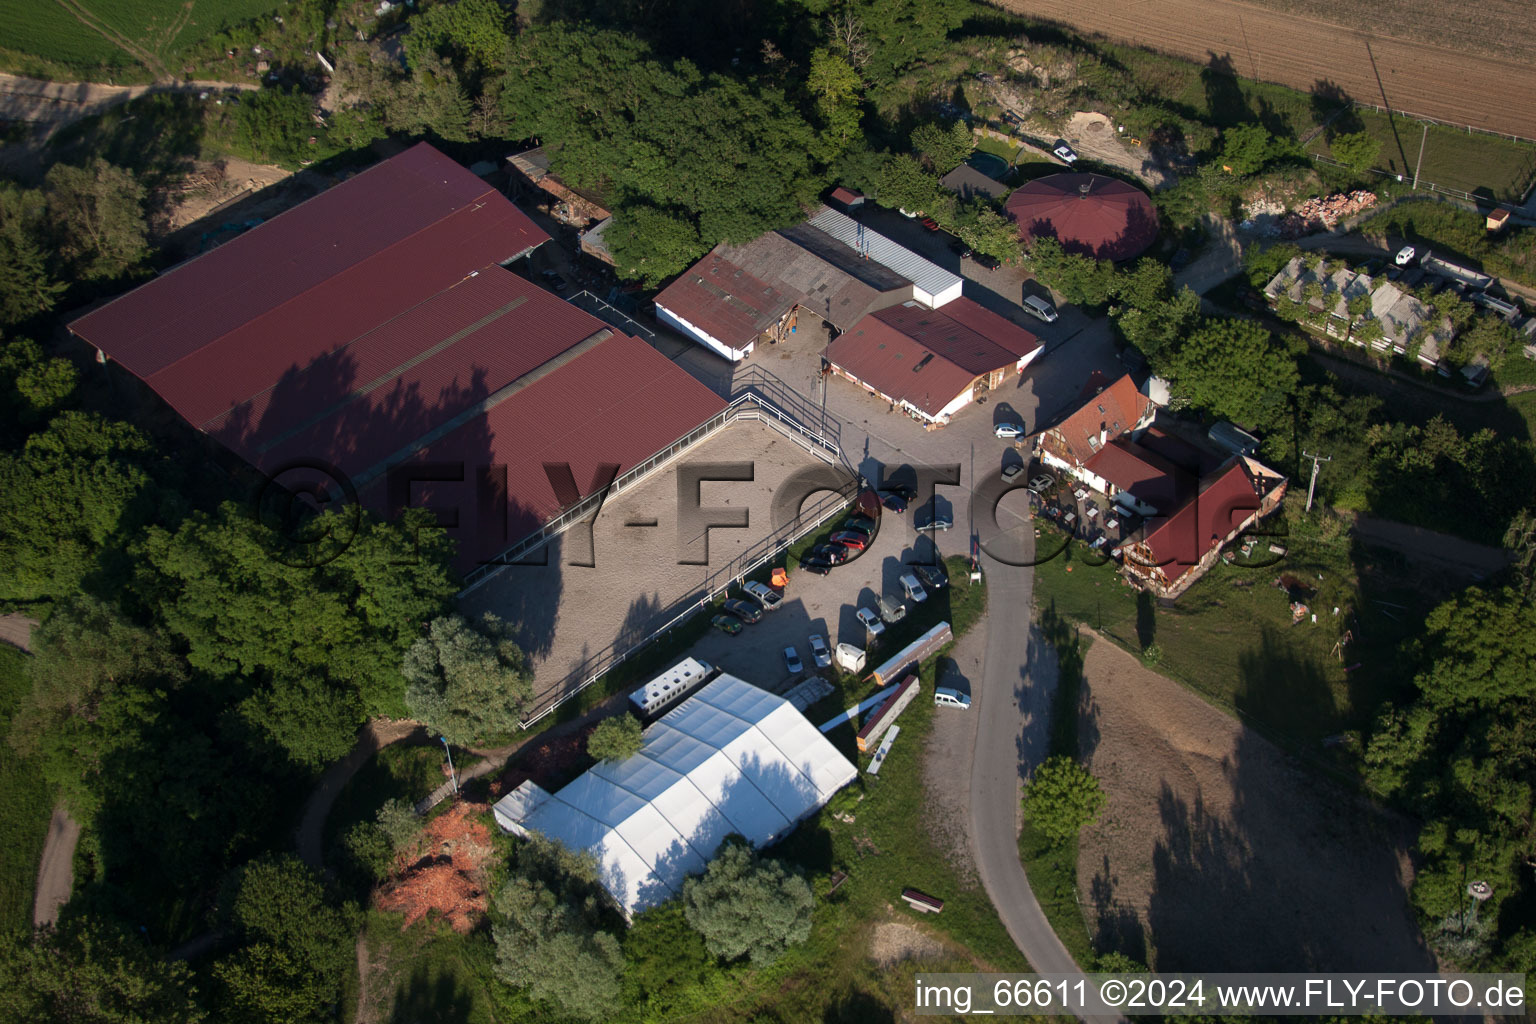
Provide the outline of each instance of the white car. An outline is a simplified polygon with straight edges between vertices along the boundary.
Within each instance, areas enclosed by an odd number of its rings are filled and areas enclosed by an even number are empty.
[[[994,430],[995,436],[1001,439],[1015,439],[1025,436],[1025,431],[1022,425],[1011,423],[1001,423],[996,425]]]
[[[797,674],[803,671],[804,667],[795,648],[792,646],[783,649],[783,656],[787,670],[792,674]]]
[[[953,688],[945,687],[936,687],[934,693],[934,702],[936,706],[956,708],[964,710],[969,709],[971,701],[970,696]]]
[[[811,635],[808,641],[813,663],[818,667],[830,667],[832,659],[830,651],[824,638],[820,635]]]
[[[1069,143],[1063,139],[1058,139],[1054,142],[1052,153],[1069,165],[1074,164],[1079,158]]]
[[[867,608],[859,607],[856,613],[857,618],[864,626],[870,638],[877,637],[885,631],[885,625],[881,620],[878,612]]]
[[[742,585],[742,591],[761,604],[765,611],[777,610],[782,601],[782,596],[770,587],[763,583],[754,581]]]
[[[1414,262],[1417,254],[1414,246],[1409,245],[1401,248],[1397,253],[1395,257],[1395,262],[1397,266],[1409,266]]]

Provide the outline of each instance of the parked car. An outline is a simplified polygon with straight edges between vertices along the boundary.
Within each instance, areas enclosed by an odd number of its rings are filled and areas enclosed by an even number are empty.
[[[944,568],[941,564],[933,566],[914,566],[913,568],[916,574],[929,590],[937,591],[948,585],[948,577]]]
[[[1072,146],[1064,139],[1059,138],[1053,143],[1052,153],[1069,165],[1074,164],[1079,158]]]
[[[934,706],[955,708],[964,710],[969,709],[971,701],[970,696],[953,688],[945,687],[936,687],[934,693]]]
[[[731,616],[723,614],[717,614],[711,620],[712,626],[725,634],[734,636],[740,633],[743,627],[741,621]]]
[[[762,619],[763,609],[758,605],[752,602],[739,599],[729,599],[722,603],[722,609],[747,624],[756,624]]]
[[[782,602],[782,596],[766,584],[754,581],[743,585],[741,590],[761,604],[765,611],[775,610]]]
[[[815,545],[806,554],[810,558],[823,560],[834,566],[846,562],[850,557],[851,549],[842,543],[829,543]]]
[[[936,231],[940,230],[940,226],[937,221],[930,217],[922,217],[920,222],[924,228],[930,231]]]
[[[867,536],[856,531],[841,531],[832,535],[829,540],[852,550],[859,551],[864,550],[870,540]]]
[[[993,257],[984,253],[972,253],[971,258],[979,265],[988,270],[996,270],[1000,265],[1000,261]]]
[[[795,647],[789,646],[783,649],[783,656],[786,668],[792,674],[796,674],[803,671],[804,667],[799,657]]]
[[[847,519],[840,525],[839,529],[856,531],[871,537],[875,531],[875,525],[873,521],[863,516],[854,516]]]
[[[909,502],[917,497],[917,490],[913,487],[903,484],[890,484],[885,487],[883,491],[901,496],[905,500]]]
[[[856,617],[864,626],[869,636],[873,638],[878,636],[884,632],[885,626],[881,620],[878,612],[868,608],[861,607],[856,610]]]
[[[994,429],[995,436],[1001,439],[1016,439],[1025,436],[1025,431],[1023,426],[1019,424],[1006,422],[997,424]]]
[[[800,566],[804,571],[819,575],[828,575],[833,565],[826,559],[807,555],[800,558]]]
[[[973,255],[972,249],[961,240],[957,238],[950,243],[950,249],[962,259],[968,258]]]
[[[907,599],[920,603],[926,600],[927,594],[917,576],[912,573],[905,573],[899,578],[899,582]]]
[[[1395,257],[1395,262],[1397,266],[1404,267],[1411,266],[1415,261],[1417,254],[1415,247],[1411,245],[1406,245],[1399,250]]]
[[[830,651],[824,638],[818,634],[814,634],[809,637],[808,642],[814,665],[818,667],[830,667],[832,660]]]
[[[926,532],[942,532],[953,528],[953,521],[951,517],[942,514],[934,513],[915,520],[914,525],[916,530]]]
[[[900,514],[905,512],[908,504],[907,499],[899,494],[891,492],[881,493],[881,503],[887,509],[895,513]]]
[[[1021,305],[1024,311],[1047,323],[1052,323],[1056,321],[1059,315],[1051,303],[1041,297],[1032,295],[1024,298]]]
[[[1047,474],[1041,474],[1030,480],[1028,485],[1028,489],[1038,494],[1042,495],[1053,486],[1056,482],[1054,478]]]
[[[1026,468],[1023,463],[1013,462],[1003,467],[1001,474],[1003,480],[1007,482],[1011,482],[1023,473]]]

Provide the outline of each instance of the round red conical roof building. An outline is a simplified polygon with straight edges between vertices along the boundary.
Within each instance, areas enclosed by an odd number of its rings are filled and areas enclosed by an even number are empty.
[[[1121,180],[1091,173],[1058,173],[1032,181],[1015,190],[1006,201],[1007,212],[1014,219],[1026,246],[1036,238],[1056,238],[1065,250],[1099,259],[1119,261],[1133,258],[1146,250],[1156,238],[1159,222],[1148,194]]]

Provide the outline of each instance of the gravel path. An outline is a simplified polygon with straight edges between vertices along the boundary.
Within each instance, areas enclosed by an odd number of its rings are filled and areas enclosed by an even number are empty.
[[[73,884],[73,857],[80,833],[80,826],[60,804],[54,808],[39,867],[35,893],[33,921],[36,926],[55,923],[60,909],[69,900]]]
[[[232,89],[257,90],[260,82],[197,82],[145,84],[121,86],[82,82],[53,82],[0,73],[0,120],[31,122],[55,127],[91,115],[152,92],[189,92],[216,91]]]

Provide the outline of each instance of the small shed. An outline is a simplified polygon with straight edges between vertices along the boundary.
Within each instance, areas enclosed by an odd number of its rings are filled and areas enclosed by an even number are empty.
[[[844,187],[839,186],[830,193],[829,199],[840,206],[845,210],[850,211],[862,207],[865,201],[865,196],[860,192]]]
[[[1501,231],[1508,225],[1510,218],[1510,211],[1504,208],[1496,208],[1488,213],[1486,219],[1486,228],[1491,233],[1497,233]]]

